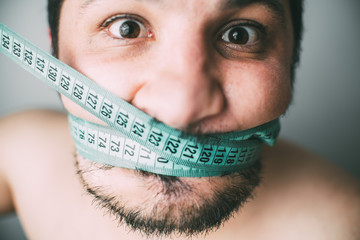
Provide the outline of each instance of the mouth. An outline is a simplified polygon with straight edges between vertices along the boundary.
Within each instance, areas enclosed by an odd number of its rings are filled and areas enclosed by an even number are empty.
[[[135,170],[138,175],[144,178],[150,179],[151,178],[156,179],[163,182],[171,184],[172,183],[181,182],[181,179],[179,177],[171,176],[162,175],[154,173],[148,172],[141,170]]]
[[[168,198],[172,198],[173,197],[177,198],[193,192],[193,187],[183,178],[173,176],[169,176],[138,170],[136,170],[136,174],[142,178],[146,182],[147,190],[158,193],[155,195],[162,195]]]

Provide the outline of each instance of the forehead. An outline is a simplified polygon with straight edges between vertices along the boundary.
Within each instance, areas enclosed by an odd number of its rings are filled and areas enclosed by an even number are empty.
[[[285,1],[279,0],[205,0],[192,0],[191,2],[200,4],[205,3],[208,5],[218,5],[226,7],[235,7],[242,6],[259,3],[269,7],[269,8],[280,9],[282,8],[282,3]],[[161,4],[165,5],[174,2],[179,1],[177,0],[131,0],[129,1],[138,2],[156,4]],[[94,3],[105,3],[109,1],[107,0],[78,0],[78,2],[80,2],[82,7],[85,7]],[[184,5],[188,1],[181,1]],[[125,0],[119,0],[117,1],[121,3],[121,1],[127,1]]]
[[[159,10],[169,10],[167,7],[174,5],[180,6],[184,8],[188,8],[196,6],[203,10],[207,9],[211,9],[214,11],[230,9],[238,9],[243,8],[247,6],[254,5],[262,6],[268,9],[272,13],[278,17],[285,19],[287,14],[286,13],[289,9],[289,0],[63,0],[68,4],[69,4],[83,12],[86,12],[87,9],[101,5],[128,5],[145,5],[159,7]]]

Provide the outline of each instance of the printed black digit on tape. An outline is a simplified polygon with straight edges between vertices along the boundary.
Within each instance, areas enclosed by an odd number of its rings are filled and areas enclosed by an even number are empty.
[[[172,128],[156,120],[100,86],[85,76],[34,45],[5,26],[0,23],[0,32],[1,42],[0,51],[60,93],[67,97],[109,125],[108,127],[98,125],[69,114],[69,120],[72,134],[78,153],[84,157],[97,162],[113,166],[135,169],[166,175],[188,177],[214,176],[226,174],[249,167],[257,161],[263,142],[273,146],[280,130],[279,120],[277,119],[254,128],[243,131],[195,136]]]

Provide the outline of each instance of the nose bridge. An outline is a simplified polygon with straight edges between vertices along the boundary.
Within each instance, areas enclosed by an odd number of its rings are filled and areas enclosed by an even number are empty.
[[[183,76],[184,73],[189,74],[193,74],[197,75],[202,74],[207,74],[207,66],[209,63],[207,42],[204,39],[201,29],[194,24],[190,23],[183,23],[182,25],[174,27],[172,33],[167,36],[164,40],[163,48],[161,52],[168,54],[164,57],[169,60],[163,64],[165,64],[165,69],[169,69],[169,64],[171,67],[171,71],[175,74],[179,74]]]
[[[219,113],[222,109],[224,104],[224,97],[218,80],[210,70],[210,66],[211,60],[208,56],[206,42],[199,30],[195,27],[187,31],[187,29],[192,23],[174,27],[160,42],[156,52],[156,56],[157,61],[152,62],[147,79],[142,87],[137,93],[134,99],[133,104],[159,120],[171,126],[178,128],[183,128],[192,123]]]

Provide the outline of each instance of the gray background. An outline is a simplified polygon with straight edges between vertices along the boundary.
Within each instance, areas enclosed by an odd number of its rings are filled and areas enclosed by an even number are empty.
[[[295,95],[293,103],[286,116],[282,118],[282,128],[281,137],[288,139],[328,159],[360,178],[360,159],[358,151],[360,147],[360,80],[360,48],[359,44],[360,34],[360,0],[312,0],[307,1],[305,15],[305,30],[302,59],[295,87]],[[63,110],[57,94],[40,81],[36,79],[0,54],[0,117],[20,110],[38,108],[45,108]],[[49,51],[49,41],[47,36],[46,5],[46,0],[0,0],[0,21],[16,31],[44,49]],[[25,239],[17,218],[14,214],[0,217],[0,240],[7,239]]]

